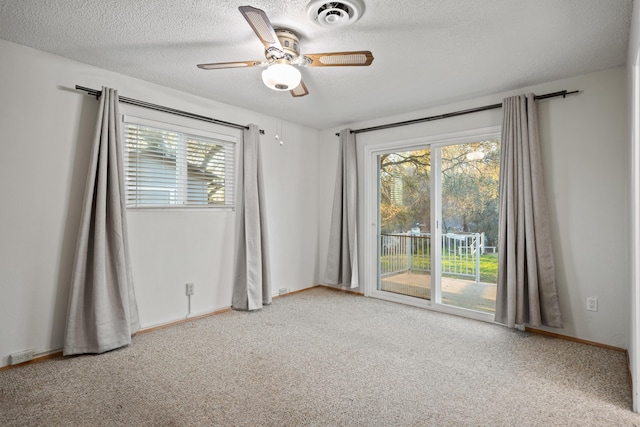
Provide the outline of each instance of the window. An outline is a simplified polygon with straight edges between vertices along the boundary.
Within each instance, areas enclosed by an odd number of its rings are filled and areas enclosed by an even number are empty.
[[[381,298],[492,322],[495,310],[497,267],[498,200],[500,157],[500,128],[494,127],[383,143],[365,143],[365,223],[374,225],[365,235],[365,294]]]
[[[203,131],[127,116],[123,116],[124,126],[126,201],[127,207],[232,207],[234,203],[235,177],[234,173],[235,157],[235,138]]]

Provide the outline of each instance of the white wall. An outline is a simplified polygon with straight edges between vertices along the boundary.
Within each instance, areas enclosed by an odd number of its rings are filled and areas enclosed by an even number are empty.
[[[601,72],[548,83],[487,97],[479,98],[427,110],[349,125],[354,129],[412,119],[498,103],[506,96],[530,91],[540,94],[564,90],[581,90],[580,94],[561,99],[544,100],[538,103],[541,141],[546,183],[551,210],[557,277],[565,326],[562,330],[548,329],[556,333],[623,348],[628,346],[629,317],[628,290],[630,261],[627,248],[629,243],[629,183],[625,69],[618,68]],[[364,147],[377,143],[433,136],[453,132],[499,126],[502,120],[502,111],[498,109],[437,121],[357,135],[359,166],[360,207],[359,218],[363,218],[362,166]],[[337,156],[336,129],[325,131],[322,157],[328,163]],[[330,213],[332,186],[327,186],[320,193],[321,226],[327,226]],[[320,272],[324,271],[327,244],[326,233],[320,233]],[[585,310],[587,296],[598,296],[599,312],[589,312]],[[334,182],[335,170],[322,170],[320,179]],[[360,221],[359,237],[362,243],[365,224]]]
[[[640,251],[640,87],[638,80],[640,73],[639,61],[640,55],[640,9],[635,2],[633,9],[627,63],[628,106],[629,128],[629,155],[631,171],[630,176],[631,189],[630,193],[631,237],[630,252],[631,256],[630,275],[630,318],[629,357],[632,382],[633,409],[638,413],[639,405],[639,391],[638,381],[640,366],[640,355],[638,349],[638,345],[640,341],[640,265],[638,258]]]
[[[272,260],[273,292],[284,287],[296,290],[317,284],[318,162],[319,131],[286,122],[278,123],[285,140],[282,147],[274,140],[277,119],[179,92],[4,41],[0,41],[0,124],[3,152],[0,158],[0,302],[0,366],[8,365],[8,354],[27,349],[42,353],[60,349],[62,345],[69,287],[79,219],[98,104],[95,99],[73,89],[76,84],[99,89],[103,85],[117,88],[121,95],[242,124],[255,123],[267,132],[261,136]],[[205,313],[230,306],[232,289],[235,214],[231,212],[189,211],[130,211],[128,216],[134,278],[142,325],[146,327],[182,319],[187,313],[186,282],[195,282],[195,294],[192,298],[192,314]],[[124,105],[121,112],[172,122],[180,118]],[[208,127],[227,134],[238,131],[197,122],[196,127]]]
[[[0,296],[0,367],[8,363],[8,354],[30,348],[41,353],[61,348],[70,278],[91,141],[98,104],[95,99],[73,90],[74,84],[97,88],[103,85],[117,88],[123,95],[239,123],[258,123],[267,133],[262,137],[274,292],[285,286],[295,291],[323,281],[337,157],[337,128],[320,132],[284,121],[282,125],[286,143],[281,148],[274,139],[276,119],[183,93],[0,40],[0,129],[4,130],[0,166]],[[545,93],[563,89],[581,89],[581,95],[539,102],[543,159],[555,237],[554,243],[565,328],[554,332],[624,348],[629,346],[629,333],[630,233],[629,174],[625,69],[615,69],[415,112],[351,125],[354,129],[500,102],[504,96],[529,91]],[[227,212],[176,211],[128,212],[135,284],[143,327],[182,319],[188,311],[183,284],[190,281],[197,283],[191,309],[194,315],[230,306],[235,215]],[[501,113],[497,110],[418,125],[358,135],[360,157],[366,144],[500,125]],[[599,296],[599,312],[586,312],[584,299],[590,295]],[[136,110],[136,114],[162,120],[147,110]],[[226,128],[216,128],[221,132],[233,132]]]

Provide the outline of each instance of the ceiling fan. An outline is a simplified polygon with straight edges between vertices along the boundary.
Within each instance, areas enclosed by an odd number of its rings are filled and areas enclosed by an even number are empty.
[[[265,47],[265,60],[244,61],[217,63],[198,64],[197,67],[207,70],[254,67],[255,66],[266,67],[262,73],[263,82],[270,88],[279,91],[289,90],[293,97],[299,97],[307,95],[308,91],[301,79],[301,74],[297,67],[358,66],[367,66],[371,64],[374,58],[370,51],[335,52],[312,54],[300,54],[299,44],[300,38],[297,33],[289,29],[273,27],[264,11],[250,6],[242,6],[238,8]]]

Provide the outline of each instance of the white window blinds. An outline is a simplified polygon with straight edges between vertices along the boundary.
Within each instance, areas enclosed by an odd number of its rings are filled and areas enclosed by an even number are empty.
[[[234,205],[235,179],[235,142],[223,135],[218,138],[213,134],[196,130],[181,131],[179,127],[127,116],[124,116],[125,173],[127,201],[127,207],[217,207]]]

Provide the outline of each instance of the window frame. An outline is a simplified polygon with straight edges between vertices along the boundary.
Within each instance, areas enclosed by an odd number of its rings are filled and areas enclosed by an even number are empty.
[[[439,303],[434,303],[430,300],[421,300],[378,290],[378,261],[379,257],[377,233],[380,220],[378,216],[378,167],[377,159],[380,154],[386,154],[401,150],[433,149],[432,156],[435,161],[432,167],[432,177],[431,186],[433,195],[440,185],[441,173],[440,168],[441,164],[440,153],[441,148],[447,146],[475,142],[486,139],[501,138],[501,126],[492,126],[461,131],[455,131],[412,138],[394,140],[390,139],[372,143],[365,142],[363,149],[363,181],[364,223],[371,226],[364,228],[364,282],[363,289],[365,296],[376,298],[483,321],[494,322],[494,314],[468,310]],[[436,197],[431,203],[431,223],[430,228],[439,235],[442,222],[440,200]],[[432,239],[432,258],[439,261],[440,253],[439,245],[435,244],[438,239]],[[433,276],[433,280],[440,280],[440,273],[437,268]],[[432,301],[441,301],[440,295],[433,295]],[[435,293],[439,292],[439,288],[435,285],[432,289]]]
[[[189,137],[206,139],[218,142],[222,145],[225,152],[225,202],[220,204],[216,203],[199,204],[189,203],[185,191],[178,191],[184,203],[172,203],[141,204],[137,202],[131,205],[126,195],[126,210],[205,210],[234,211],[237,203],[238,143],[240,137],[203,129],[126,114],[121,114],[121,128],[122,146],[124,155],[123,164],[125,175],[128,169],[127,142],[127,133],[128,125],[144,126],[180,134],[183,145]],[[189,178],[185,168],[183,181],[185,185]],[[125,192],[128,196],[127,182],[125,177]],[[184,148],[183,154],[187,155],[188,148]],[[230,202],[226,199],[230,197]]]

